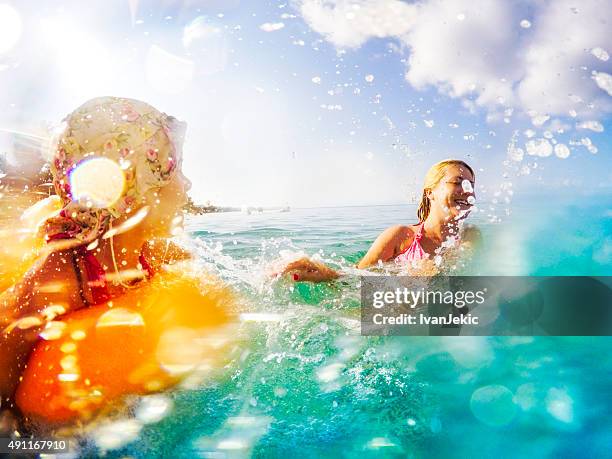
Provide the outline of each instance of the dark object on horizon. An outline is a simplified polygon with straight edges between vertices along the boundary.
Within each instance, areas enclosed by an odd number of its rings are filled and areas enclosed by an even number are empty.
[[[209,213],[226,212],[232,212],[239,211],[239,208],[225,207],[221,207],[215,206],[209,202],[203,205],[195,204],[192,198],[188,196],[188,202],[183,208],[187,213],[195,215],[201,215]]]
[[[201,205],[195,204],[192,198],[188,196],[188,200],[184,207],[185,211],[191,214],[199,215],[207,213],[218,212],[216,207],[209,203],[205,205]]]

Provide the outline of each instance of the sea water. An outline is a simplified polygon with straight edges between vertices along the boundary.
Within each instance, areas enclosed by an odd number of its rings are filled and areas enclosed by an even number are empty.
[[[177,389],[152,401],[164,406],[164,415],[139,425],[129,444],[109,452],[107,457],[334,457],[610,457],[612,424],[610,337],[364,337],[359,334],[359,279],[353,267],[382,229],[394,224],[414,222],[414,205],[299,209],[283,212],[209,214],[188,219],[187,228],[198,253],[199,263],[231,284],[241,297],[240,345],[225,370],[188,389]],[[612,254],[612,206],[606,202],[595,204],[527,201],[513,206],[511,215],[477,212],[469,219],[483,231],[484,256],[473,266],[476,275],[611,275]],[[270,280],[269,265],[289,253],[312,255],[350,274],[335,282],[319,285]]]

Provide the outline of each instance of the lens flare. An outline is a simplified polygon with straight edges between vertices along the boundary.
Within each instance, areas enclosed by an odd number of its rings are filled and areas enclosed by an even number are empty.
[[[72,196],[74,200],[81,201],[89,205],[101,208],[109,207],[119,199],[124,191],[125,183],[125,178],[124,173],[120,166],[115,161],[102,157],[97,157],[82,162],[70,173],[69,178]]]
[[[96,325],[98,328],[103,327],[108,327],[125,326],[129,327],[136,326],[144,326],[144,320],[140,314],[123,308],[114,308],[102,314],[98,320]]]

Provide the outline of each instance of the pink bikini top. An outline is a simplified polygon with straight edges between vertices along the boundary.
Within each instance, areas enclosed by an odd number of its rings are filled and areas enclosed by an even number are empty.
[[[414,262],[422,260],[427,258],[430,256],[423,249],[420,243],[423,236],[424,227],[424,223],[421,223],[419,227],[418,231],[415,235],[412,242],[408,248],[401,253],[395,258],[395,262],[399,264],[408,263],[412,264]]]

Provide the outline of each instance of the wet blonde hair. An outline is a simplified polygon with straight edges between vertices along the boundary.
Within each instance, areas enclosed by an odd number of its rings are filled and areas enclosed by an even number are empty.
[[[425,221],[430,212],[431,204],[428,195],[428,191],[436,187],[445,175],[447,167],[453,165],[462,166],[466,168],[471,172],[473,177],[476,178],[473,169],[468,164],[461,160],[453,159],[447,159],[434,164],[426,173],[421,201],[417,211],[419,222]]]

